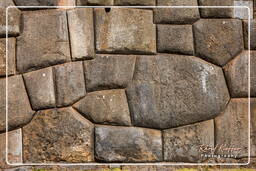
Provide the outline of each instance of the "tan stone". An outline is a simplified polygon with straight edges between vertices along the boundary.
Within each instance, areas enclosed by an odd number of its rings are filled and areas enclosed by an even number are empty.
[[[249,27],[250,31],[250,49],[255,50],[256,50],[256,19],[252,19],[254,20],[250,20],[250,29]],[[245,48],[248,49],[248,35],[249,37],[248,30],[248,20],[243,20],[243,26],[244,40]]]

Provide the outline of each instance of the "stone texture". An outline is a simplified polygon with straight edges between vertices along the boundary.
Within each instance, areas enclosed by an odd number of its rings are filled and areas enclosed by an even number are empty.
[[[199,11],[198,8],[155,8],[154,11],[154,23],[160,24],[159,23],[165,24],[176,23],[184,23],[182,24],[188,23],[192,23],[199,19],[200,19]],[[157,6],[197,6],[198,4],[197,0],[157,0]]]
[[[143,5],[148,6],[155,6],[155,0],[115,0],[114,3],[115,5],[120,6],[137,6],[135,5],[141,6],[145,6]]]
[[[59,162],[67,162],[74,163],[79,162],[81,163],[86,162],[90,162],[94,160],[93,149],[93,124],[92,124],[73,109],[71,108],[60,108],[58,109],[53,109],[45,110],[37,112],[35,116],[31,122],[23,128],[23,154],[24,162],[36,163]]]
[[[130,115],[128,105],[127,103],[125,91],[121,89],[116,89],[114,90],[108,90],[92,92],[87,94],[86,97],[81,100],[74,105],[75,108],[87,118],[91,120],[95,123],[103,124],[120,125],[131,125]]]
[[[243,52],[230,62],[224,67],[224,71],[229,89],[231,97],[248,97],[248,74],[249,62],[248,64],[249,51],[243,51]],[[256,97],[256,68],[254,67],[256,64],[256,51],[251,51],[250,60],[250,75],[251,81],[250,79],[251,96]]]
[[[125,88],[130,81],[132,80],[135,63],[136,57],[131,55],[127,56],[123,55],[98,55],[95,60],[85,61],[84,64],[84,69],[86,81],[86,87],[87,91],[90,91],[106,89],[121,88]]]
[[[202,162],[206,159],[200,156],[204,153],[206,152],[200,150],[200,146],[206,146],[214,148],[214,122],[213,120],[209,120],[207,121],[201,122],[194,124],[176,128],[165,130],[163,132],[164,155],[164,159],[165,161],[176,162]]]
[[[253,1],[243,1],[239,0],[237,1],[238,0],[234,1],[234,6],[245,6],[249,8],[250,10],[250,14],[247,8],[234,8],[234,17],[237,18],[244,19],[248,19],[249,15],[251,19],[252,17],[253,19]]]
[[[86,5],[91,6],[110,6],[114,4],[114,0],[77,0],[77,5],[84,6],[88,6]]]
[[[96,159],[100,161],[113,162],[144,162],[162,161],[162,147],[161,132],[157,130],[147,129],[144,128],[128,127],[100,126],[95,126],[95,155]]]
[[[133,82],[127,87],[126,92],[131,113],[134,125],[138,126],[164,129],[193,123],[213,118],[223,110],[229,99],[229,94],[221,68],[192,56],[188,56],[169,54],[161,54],[163,55],[151,56],[141,56],[137,58],[133,79]]]
[[[156,52],[156,39],[155,26],[153,23],[153,12],[150,10],[135,9],[113,8],[108,12],[104,9],[95,9],[95,18],[96,50],[101,53],[130,53],[151,54]]]
[[[70,60],[70,53],[68,33],[67,24],[66,12],[62,10],[40,10],[36,11],[26,11],[22,13],[23,22],[22,23],[23,27],[22,31],[21,36],[17,38],[17,70],[20,72],[24,72],[59,63],[62,63]]]
[[[8,41],[8,51],[7,55],[8,55],[6,58],[6,40],[7,39],[4,38],[0,39],[0,76],[12,75],[15,74],[15,58],[16,54],[15,53],[16,39],[14,38],[9,38]],[[6,59],[8,59],[8,73],[6,73]]]
[[[252,20],[250,20],[250,49],[255,50],[256,50],[256,19]],[[248,20],[244,20],[243,23],[244,36],[244,40],[245,48],[248,49],[248,35],[249,37],[248,32]]]
[[[8,130],[12,130],[17,127],[20,126],[24,125],[30,121],[32,117],[34,112],[32,111],[26,91],[21,74],[16,76],[13,76],[8,78]],[[0,132],[4,131],[6,128],[6,79],[0,79],[0,95],[1,93],[0,100]]]
[[[93,9],[89,8],[75,8],[77,9],[70,10],[66,13],[68,14],[70,39],[71,45],[72,59],[76,60],[85,59],[90,59],[94,57],[94,38],[93,17]]]
[[[25,83],[28,93],[28,95],[30,99],[31,105],[34,110],[38,110],[48,108],[54,107],[56,106],[55,95],[54,85],[53,76],[53,72],[51,67],[47,67],[49,68],[46,68],[24,74],[24,79]]]
[[[76,0],[14,0],[14,2],[15,2],[17,6],[75,6],[76,4]]]
[[[63,106],[67,106],[72,104],[76,101],[85,96],[86,91],[85,88],[85,82],[82,62],[71,62],[54,67],[54,74],[56,89],[56,93],[57,105],[58,107]]]
[[[193,55],[194,51],[193,38],[192,26],[190,25],[157,25],[157,51],[160,52],[164,52],[179,53],[184,54]]]
[[[200,11],[201,17],[206,18],[206,17],[213,18],[229,18],[233,17],[233,8],[200,8]],[[233,6],[234,0],[199,0],[198,2],[200,6]]]
[[[196,22],[193,26],[194,30],[195,46],[196,55],[200,56],[208,61],[212,62],[219,65],[224,65],[230,60],[243,50],[243,38],[242,23],[240,20],[234,19],[203,19]]]
[[[250,118],[251,123],[250,127],[251,126],[250,138],[251,142],[251,149],[250,153],[251,151],[250,156],[252,157],[256,157],[256,98],[252,98],[250,99],[251,105],[250,103],[251,107],[251,118]]]

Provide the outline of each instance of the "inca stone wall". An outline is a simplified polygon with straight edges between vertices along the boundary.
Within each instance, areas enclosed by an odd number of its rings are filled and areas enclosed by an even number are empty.
[[[106,1],[94,0],[42,0],[8,0],[1,3],[0,36],[0,153],[0,168],[7,168],[5,152],[6,119],[8,119],[8,162],[13,163],[130,163],[154,163],[158,162],[169,163],[227,163],[247,162],[248,154],[248,125],[251,124],[251,158],[256,157],[256,79],[256,22],[253,10],[253,1],[213,0],[125,0],[110,0]],[[250,47],[248,43],[248,15],[245,9],[195,8],[72,8],[47,9],[9,8],[8,38],[5,38],[5,8],[10,5],[28,6],[33,5],[45,6],[62,5],[116,5],[175,6],[247,6],[251,9],[250,18]],[[248,58],[250,54],[250,102],[248,98]],[[249,102],[251,106],[251,123],[248,122]],[[6,99],[6,76],[8,76],[8,99]],[[6,116],[6,100],[8,100],[8,118]],[[6,63],[6,53],[8,47],[8,70]]]

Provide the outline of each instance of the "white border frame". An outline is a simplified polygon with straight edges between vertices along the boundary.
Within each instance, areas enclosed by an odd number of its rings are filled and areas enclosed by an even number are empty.
[[[250,25],[251,19],[250,14],[250,8],[246,6],[8,6],[6,9],[6,133],[6,164],[13,166],[51,166],[55,165],[64,166],[95,166],[112,165],[110,166],[118,165],[118,166],[122,165],[143,166],[148,166],[146,165],[153,166],[207,166],[205,165],[212,166],[226,166],[249,165],[250,163],[250,136],[250,79],[250,56],[251,58],[250,51]],[[94,162],[82,163],[29,163],[23,163],[23,158],[22,159],[22,163],[10,163],[8,159],[8,130],[8,37],[8,10],[11,8],[26,8],[49,9],[61,9],[84,8],[136,8],[140,9],[151,8],[204,8],[246,8],[248,9],[248,53],[249,51],[248,60],[248,66],[249,64],[248,71],[248,162],[246,163],[178,163],[164,162],[130,163],[98,163]],[[21,156],[23,157],[23,146],[22,147],[22,152]]]

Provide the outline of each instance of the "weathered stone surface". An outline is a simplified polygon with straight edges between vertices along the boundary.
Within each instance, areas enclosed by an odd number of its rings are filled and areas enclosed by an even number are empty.
[[[242,24],[241,20],[235,19],[203,19],[196,22],[193,26],[194,30],[195,46],[195,50],[197,55],[209,61],[219,65],[224,65],[230,60],[243,50],[243,37]]]
[[[109,90],[99,91],[89,93],[81,100],[74,105],[74,106],[77,110],[95,123],[109,124],[114,125],[130,125],[131,123],[129,110],[127,102],[126,97],[125,91],[121,89],[117,89],[113,90]]]
[[[55,82],[56,88],[57,105],[58,107],[63,106],[67,106],[72,104],[76,101],[84,96],[86,92],[85,87],[85,82],[83,70],[83,66],[82,62],[72,62],[64,64],[54,67]]]
[[[256,19],[252,20],[250,20],[250,49],[256,50]],[[248,20],[244,20],[243,23],[244,36],[244,40],[245,48],[248,49],[248,35],[249,37],[248,32]]]
[[[125,88],[130,81],[132,80],[135,63],[136,57],[131,55],[98,55],[95,60],[85,61],[84,64],[84,69],[86,81],[86,85],[87,91],[118,88]]]
[[[55,95],[54,85],[52,67],[47,67],[49,68],[46,68],[24,74],[24,79],[25,83],[28,93],[28,95],[30,99],[31,105],[34,110],[38,110],[48,108],[54,107],[56,106]]]
[[[24,11],[22,14],[23,21],[22,23],[23,27],[22,31],[21,36],[17,38],[17,70],[20,72],[24,72],[47,66],[65,62],[70,60],[70,53],[68,33],[67,24],[66,12],[62,10],[40,10],[36,11]]]
[[[251,19],[252,17],[253,19],[253,1],[247,1],[235,0],[234,2],[234,6],[244,6],[249,8],[250,10],[250,14],[247,8],[234,8],[234,17],[237,18],[244,19],[248,19],[249,15]]]
[[[146,5],[144,6],[155,6],[155,0],[115,0],[114,3],[115,5],[120,6],[135,6],[137,5],[142,6]]]
[[[7,39],[3,38],[1,39],[0,40],[0,76],[12,75],[15,74],[15,55],[16,39],[14,38],[8,38],[8,54],[7,52],[8,57],[6,58],[6,40]],[[8,58],[8,75],[6,72],[6,60]]]
[[[114,4],[114,0],[77,0],[77,5],[84,6],[88,5],[91,6],[110,6]]]
[[[17,6],[75,6],[76,4],[76,0],[14,0],[14,2],[15,2]],[[24,9],[23,7],[22,9]]]
[[[135,9],[113,8],[108,12],[104,9],[100,8],[95,10],[95,18],[96,46],[96,50],[101,53],[136,53],[151,54],[156,52],[156,35],[155,26],[153,23],[153,12],[150,10]]]
[[[161,132],[157,130],[142,128],[130,127],[100,126],[100,125],[95,127],[95,158],[101,161],[114,162],[131,162],[162,161],[162,147]]]
[[[213,8],[200,8],[200,11],[201,17],[205,17],[222,18],[233,17],[233,8],[221,8],[215,7]],[[199,0],[198,2],[200,6],[233,6],[234,0]]]
[[[160,128],[164,129],[184,125],[214,118],[217,115],[224,109],[229,99],[229,94],[221,68],[192,56],[188,56],[169,54],[161,54],[163,55],[151,56],[141,56],[137,58],[133,79],[133,81],[127,88],[126,92],[131,113],[134,125],[145,127]]]
[[[201,146],[205,146],[214,148],[214,122],[213,120],[209,120],[207,121],[201,122],[190,125],[185,126],[166,130],[163,131],[164,156],[164,160],[166,161],[177,162],[201,162],[206,159],[200,156],[202,154],[206,153],[200,149]]]
[[[250,107],[251,111],[251,119],[250,117],[251,124],[250,122],[251,126],[250,124],[251,128],[250,136],[251,144],[251,152],[250,150],[251,154],[250,152],[251,157],[256,157],[256,98],[252,98],[250,99],[251,105],[250,103],[251,107],[250,105],[251,109]]]
[[[248,97],[248,80],[249,72],[248,74],[249,68],[248,58],[249,56],[249,51],[243,51],[243,52],[230,62],[224,67],[224,71],[229,89],[231,97]],[[255,97],[256,95],[256,68],[254,67],[256,64],[256,51],[251,51],[250,60],[250,78],[251,78],[250,82],[251,96]]]
[[[173,23],[192,23],[199,19],[200,19],[199,11],[198,8],[155,8],[154,11],[154,23],[160,23],[164,24],[164,23],[168,24]],[[196,6],[198,5],[197,0],[157,0],[157,6]]]
[[[93,147],[93,124],[92,124],[73,109],[71,108],[60,108],[58,109],[53,109],[45,110],[37,112],[32,121],[27,125],[23,129],[23,157],[25,162],[47,163],[48,161],[55,162],[89,162],[94,160]]]
[[[158,43],[157,50],[159,52],[166,52],[179,53],[193,55],[194,51],[193,38],[192,26],[190,25],[157,25],[157,45]]]
[[[12,130],[17,127],[25,124],[29,122],[30,121],[32,117],[34,112],[32,110],[29,101],[23,81],[21,74],[16,76],[13,76],[8,78],[8,130]],[[5,130],[6,128],[6,79],[0,79],[0,95],[1,93],[0,100],[0,132]]]
[[[68,14],[70,39],[71,45],[72,59],[76,60],[83,59],[90,59],[94,57],[94,38],[93,17],[93,9],[89,8],[75,8],[77,9],[70,10],[66,13]]]

